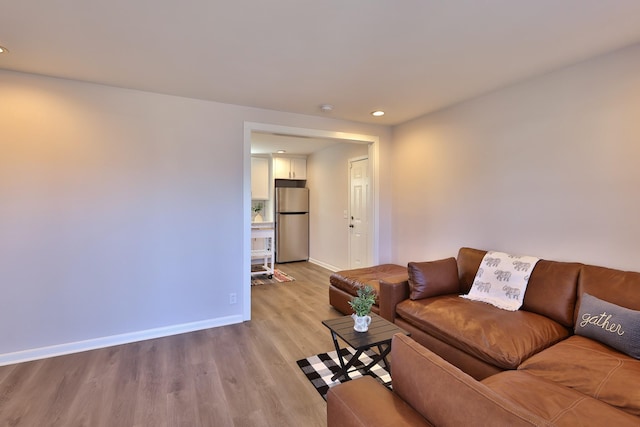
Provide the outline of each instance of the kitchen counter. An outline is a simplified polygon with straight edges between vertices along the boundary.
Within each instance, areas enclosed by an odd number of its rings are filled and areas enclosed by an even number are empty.
[[[254,229],[274,228],[274,222],[272,221],[263,221],[259,222],[252,222],[251,224],[251,228]]]

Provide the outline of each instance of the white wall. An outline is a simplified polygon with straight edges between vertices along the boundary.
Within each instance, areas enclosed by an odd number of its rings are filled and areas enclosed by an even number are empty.
[[[376,135],[381,135],[381,146],[389,145],[389,128],[182,98],[12,72],[0,71],[0,281],[2,288],[0,308],[0,363],[168,333],[241,321],[244,286],[241,282],[243,259],[243,223],[250,213],[243,208],[243,180],[250,180],[243,153],[244,121]],[[389,243],[389,215],[382,218],[386,234],[381,237]],[[228,304],[231,292],[238,293],[238,305]],[[390,198],[389,186],[380,198]]]
[[[348,240],[349,236],[349,220],[344,218],[344,211],[349,209],[349,179],[348,160],[355,157],[368,155],[368,144],[340,143],[317,152],[309,156],[307,162],[307,185],[310,189],[310,258],[317,262],[336,271],[349,268]]]
[[[640,184],[640,46],[635,46],[530,80],[402,125],[393,130],[393,208],[394,260],[401,263],[455,255],[460,246],[502,250],[560,260],[571,260],[640,271],[640,200],[638,193]]]

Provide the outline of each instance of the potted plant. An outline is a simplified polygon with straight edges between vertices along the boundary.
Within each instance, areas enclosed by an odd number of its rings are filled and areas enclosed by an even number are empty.
[[[261,213],[263,208],[263,204],[261,203],[257,203],[252,206],[253,215],[253,222],[262,222],[263,219]]]
[[[369,284],[358,288],[356,297],[352,298],[352,300],[348,302],[354,311],[352,317],[354,320],[354,330],[361,332],[366,332],[371,321],[371,317],[369,315],[372,307],[375,303],[376,299],[376,295],[374,289]]]

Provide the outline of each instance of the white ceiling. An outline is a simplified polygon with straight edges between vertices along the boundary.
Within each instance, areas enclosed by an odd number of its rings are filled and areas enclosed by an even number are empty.
[[[103,84],[303,114],[323,115],[318,105],[327,103],[335,105],[330,117],[390,125],[397,124],[460,101],[599,54],[640,42],[640,0],[409,0],[261,0],[132,0],[0,0],[0,43],[11,51],[0,56],[0,68],[94,82]],[[388,113],[378,120],[368,114],[379,107]]]
[[[289,155],[307,155],[324,149],[339,143],[349,142],[347,140],[329,139],[315,138],[284,134],[277,134],[257,132],[252,132],[251,137],[251,154],[270,154],[277,153],[278,150],[282,150]]]

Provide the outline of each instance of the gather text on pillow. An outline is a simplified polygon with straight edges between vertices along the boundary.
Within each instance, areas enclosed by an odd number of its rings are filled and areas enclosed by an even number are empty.
[[[582,327],[586,327],[586,325],[593,325],[601,328],[608,332],[616,333],[620,336],[624,334],[624,330],[622,329],[621,325],[610,321],[612,315],[605,312],[603,312],[600,314],[592,315],[588,313],[584,313],[580,325]]]

